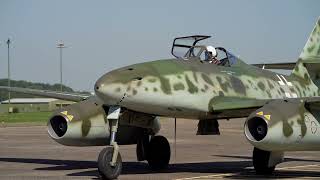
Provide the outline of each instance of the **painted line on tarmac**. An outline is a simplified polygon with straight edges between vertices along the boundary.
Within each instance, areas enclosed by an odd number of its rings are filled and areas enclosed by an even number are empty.
[[[200,179],[217,178],[223,178],[225,176],[229,176],[236,175],[238,173],[242,173],[240,172],[236,172],[234,173],[230,173],[216,174],[212,175],[200,176],[191,177],[175,179],[176,180],[187,180]],[[312,164],[310,165],[306,165],[296,166],[286,167],[278,168],[275,170],[287,170],[301,168],[316,167],[320,167],[320,165],[318,164]],[[245,175],[245,177],[250,177],[253,175]],[[248,171],[251,172],[255,172],[253,171]],[[305,177],[303,178],[307,178],[309,177]],[[242,178],[242,175],[241,176]]]
[[[307,165],[293,166],[278,168],[275,169],[278,170],[282,170],[293,169],[302,168],[313,167],[317,167],[318,166],[319,168],[320,165],[318,164],[310,164],[312,165]]]
[[[213,175],[201,176],[193,177],[185,178],[175,179],[178,180],[187,180],[200,179],[213,178],[217,178],[225,176],[230,176],[236,174],[234,173],[226,173],[222,174],[217,174]]]
[[[285,169],[283,170],[290,169],[294,169],[298,168],[311,167],[320,166],[320,164],[310,164],[308,165],[294,166],[285,167],[279,168],[275,168],[278,170],[282,170]]]

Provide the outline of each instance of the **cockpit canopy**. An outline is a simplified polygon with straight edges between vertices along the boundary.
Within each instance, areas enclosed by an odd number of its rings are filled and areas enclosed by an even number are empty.
[[[194,59],[198,59],[203,61],[206,60],[206,45],[197,45],[198,42],[207,39],[211,37],[212,36],[198,35],[194,35],[192,36],[178,37],[174,39],[172,48],[171,52],[173,56],[179,59],[189,60]],[[237,61],[237,57],[236,57],[224,48],[222,47],[216,47],[217,54],[218,54],[217,58],[219,62],[217,65],[226,66],[230,66],[236,63]]]

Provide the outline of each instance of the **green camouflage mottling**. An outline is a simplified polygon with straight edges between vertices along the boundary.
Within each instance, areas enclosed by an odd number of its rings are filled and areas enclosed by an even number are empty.
[[[248,120],[245,125],[245,133],[250,143],[252,143],[254,146],[264,150],[273,151],[285,151],[308,150],[320,150],[319,142],[320,134],[319,130],[320,126],[319,120],[320,118],[319,114],[315,114],[319,111],[307,110],[305,101],[296,99],[294,100],[274,100],[268,103],[261,108],[257,110],[248,117]],[[266,137],[260,141],[256,141],[250,136],[248,131],[247,124],[249,120],[255,121],[254,117],[258,117],[263,119],[267,122],[268,130]],[[270,119],[266,119],[266,115],[270,116]]]
[[[317,69],[310,68],[310,66],[315,66],[320,67],[319,63],[320,61],[320,18],[319,18],[311,34],[300,55],[297,63],[295,68],[294,69],[292,74],[307,81],[310,81],[310,76],[313,81],[319,79],[319,77],[314,74]]]
[[[302,61],[306,61],[311,60],[314,58],[320,58],[320,19],[318,19],[318,20],[303,50],[299,57],[301,60]]]
[[[86,100],[68,106],[56,111],[53,115],[51,119],[56,117],[63,117],[67,122],[67,131],[62,137],[58,137],[53,129],[51,124],[51,120],[48,123],[48,131],[51,137],[56,141],[64,145],[77,146],[107,145],[109,144],[110,131],[107,118],[106,119],[105,111],[102,106],[103,104],[96,96],[92,96]],[[135,144],[137,139],[141,133],[148,133],[153,135],[157,133],[160,129],[159,121],[156,117],[140,113],[128,111],[123,111],[119,118],[119,125],[118,132],[120,132],[117,138],[118,144]],[[143,132],[141,128],[144,128]]]
[[[209,113],[213,113],[214,107],[212,106],[216,97],[223,97],[227,98],[234,97],[245,99],[280,99],[288,97],[300,97],[319,96],[319,88],[311,82],[292,76],[286,76],[282,75],[292,86],[278,84],[280,80],[277,74],[244,64],[232,67],[224,67],[196,60],[189,61],[172,59],[170,60],[161,60],[134,65],[119,69],[106,74],[99,81],[105,94],[111,94],[106,100],[114,99],[114,102],[131,109],[148,113],[160,115],[174,115],[183,117],[188,114],[193,118],[212,118]],[[183,111],[168,111],[169,108],[174,109],[178,108]],[[153,110],[155,109],[162,109],[158,112]],[[244,108],[247,105],[243,104]]]
[[[73,104],[62,109],[58,110],[53,114],[52,118],[60,116],[67,120],[68,125],[68,130],[63,137],[58,137],[54,132],[51,127],[51,120],[49,120],[48,125],[48,131],[51,137],[58,142],[65,145],[71,145],[82,146],[93,145],[106,144],[106,140],[109,136],[109,131],[107,126],[105,125],[107,122],[105,119],[105,115],[104,111],[102,107],[102,102],[96,97],[94,96],[86,100]]]
[[[300,56],[292,75],[288,76],[261,69],[247,64],[238,58],[236,58],[236,63],[229,66],[221,66],[203,61],[196,58],[183,59],[174,59],[160,60],[132,65],[109,72],[100,78],[95,85],[97,96],[103,100],[105,104],[114,105],[119,105],[128,109],[153,115],[168,116],[198,119],[208,119],[227,118],[248,116],[253,111],[261,107],[270,110],[266,113],[272,114],[271,120],[268,125],[273,129],[279,130],[282,136],[286,138],[294,138],[299,131],[299,137],[303,138],[308,136],[310,129],[305,121],[305,115],[311,113],[306,110],[304,105],[304,101],[285,103],[280,99],[288,99],[292,98],[301,100],[305,98],[315,97],[320,95],[319,84],[316,80],[320,78],[320,65],[320,21],[319,19]],[[281,105],[272,106],[275,102]],[[269,102],[269,105],[264,105]]]

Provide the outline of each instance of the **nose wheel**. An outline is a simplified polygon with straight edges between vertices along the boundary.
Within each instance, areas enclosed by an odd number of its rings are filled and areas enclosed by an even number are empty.
[[[105,147],[100,153],[98,159],[98,171],[101,178],[102,179],[106,180],[115,179],[120,175],[122,168],[122,161],[120,153],[118,153],[116,161],[112,166],[112,159],[114,151],[114,148],[112,147]]]
[[[98,171],[101,178],[101,179],[105,179],[109,180],[111,179],[115,179],[120,175],[122,168],[122,161],[121,156],[119,152],[119,147],[116,141],[116,135],[118,128],[118,124],[120,113],[121,108],[118,106],[110,106],[108,110],[108,114],[107,117],[108,121],[110,124],[110,147],[107,147],[100,152],[98,159]]]

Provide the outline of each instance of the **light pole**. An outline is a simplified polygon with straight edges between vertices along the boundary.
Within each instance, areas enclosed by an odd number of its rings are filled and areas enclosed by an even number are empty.
[[[60,56],[60,91],[62,94],[63,90],[62,83],[63,83],[63,79],[62,64],[62,49],[65,48],[66,48],[66,47],[63,42],[59,42],[57,45],[57,48],[59,48]],[[62,108],[62,103],[60,103],[60,108]]]
[[[8,85],[9,89],[8,94],[9,110],[8,109],[9,114],[11,110],[10,111],[11,105],[11,93],[10,91],[11,87],[10,72],[10,44],[11,42],[9,38],[8,38],[7,42],[5,43],[7,43],[8,51]]]

